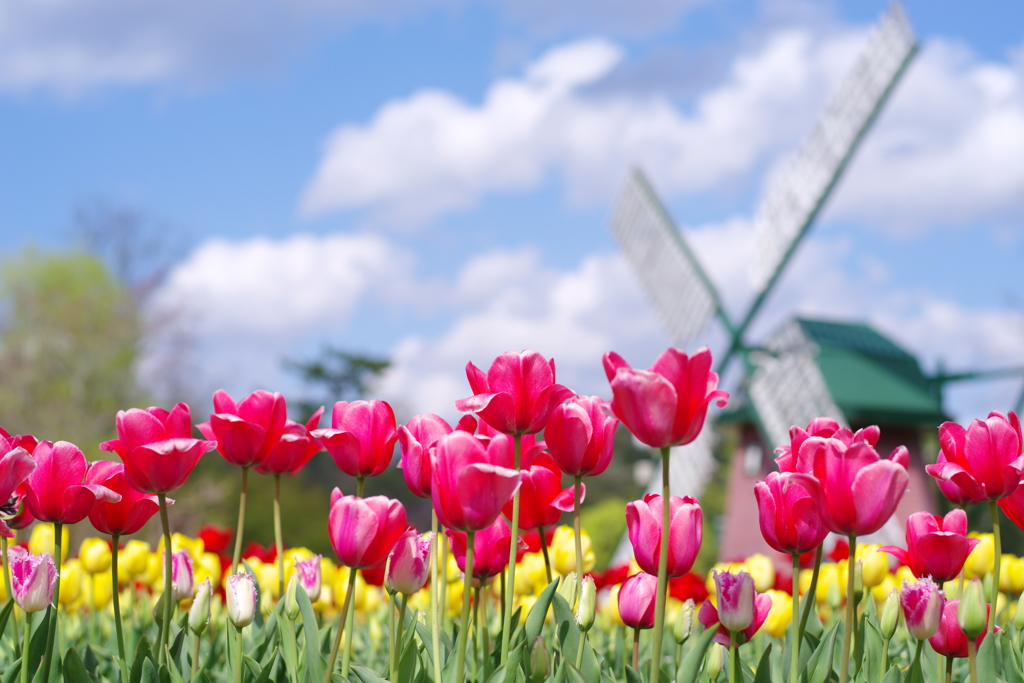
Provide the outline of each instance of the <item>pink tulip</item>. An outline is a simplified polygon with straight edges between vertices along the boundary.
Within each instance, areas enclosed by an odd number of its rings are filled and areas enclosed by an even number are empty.
[[[306,465],[313,456],[324,450],[323,445],[311,434],[318,426],[325,407],[321,406],[310,418],[305,425],[289,420],[285,422],[284,429],[279,441],[268,457],[255,467],[259,474],[294,476]]]
[[[637,629],[648,629],[653,628],[654,623],[657,586],[658,581],[656,576],[641,572],[628,577],[621,585],[618,596],[618,606],[620,617],[625,625]]]
[[[571,512],[574,508],[573,487],[561,489],[561,473],[549,455],[545,453],[539,453],[521,461],[521,485],[519,490],[520,502],[518,526],[521,531],[556,525],[563,512]],[[503,514],[511,520],[513,502],[509,501],[503,508]],[[586,488],[581,487],[581,502]]]
[[[502,354],[494,360],[486,374],[471,362],[466,365],[467,378],[475,395],[455,402],[458,411],[476,413],[482,420],[501,433],[515,435],[536,433],[544,429],[554,408],[574,394],[570,389],[555,383],[555,365],[553,359],[549,361],[535,351],[524,351],[520,353],[510,351]]]
[[[30,613],[44,610],[52,604],[54,590],[58,576],[52,555],[48,553],[36,555],[16,547],[8,550],[8,561],[10,566],[12,590],[15,602],[26,612]]]
[[[407,595],[418,592],[426,583],[429,575],[432,534],[425,537],[420,536],[414,529],[404,533],[392,549],[387,568],[386,583],[394,591]]]
[[[702,542],[703,515],[699,503],[692,497],[671,496],[670,500],[669,545],[667,571],[668,578],[682,576],[689,572],[698,553]],[[657,576],[661,546],[663,513],[662,496],[658,494],[646,494],[642,501],[634,501],[626,505],[626,518],[629,538],[637,563],[643,571]]]
[[[334,405],[332,413],[332,427],[328,429],[317,429],[312,432],[313,436],[320,439],[340,470],[353,477],[364,478],[381,474],[391,462],[398,435],[394,412],[388,403],[379,400],[363,401],[350,402],[340,401]]]
[[[295,562],[295,575],[298,579],[299,584],[306,593],[309,598],[311,603],[315,603],[320,597],[322,590],[322,574],[321,555],[316,555],[307,559]]]
[[[716,609],[709,599],[704,601],[698,614],[698,619],[707,629],[716,624],[720,625],[714,640],[724,645],[729,645],[731,632],[736,634],[738,643],[742,644],[750,640],[757,632],[768,616],[772,603],[770,595],[755,593],[753,579],[746,571],[734,575],[725,571],[714,571],[714,578],[718,605]]]
[[[706,347],[699,350],[691,357],[677,349],[671,348],[662,353],[648,371],[631,368],[616,352],[606,353],[602,362],[613,392],[612,411],[642,443],[655,448],[669,447],[690,443],[697,437],[703,426],[709,404],[715,400],[720,408],[726,405],[729,393],[717,389],[719,376],[711,371],[712,359],[710,351]]]
[[[841,427],[833,418],[819,417],[811,421],[806,429],[796,426],[790,427],[790,446],[781,446],[774,451],[779,455],[775,459],[781,472],[811,472],[812,463],[808,461],[801,462],[798,457],[803,443],[812,437],[829,438],[834,438],[849,446],[856,442],[863,442],[873,447],[877,444],[881,432],[877,426],[870,426],[860,430],[855,433],[845,427]]]
[[[238,628],[243,628],[253,622],[258,605],[258,598],[257,583],[254,576],[250,573],[244,572],[228,575],[225,588],[226,608],[229,620]]]
[[[439,439],[453,431],[451,426],[442,418],[434,414],[414,416],[407,425],[398,428],[401,459],[399,465],[407,485],[413,494],[422,498],[430,498],[431,462],[431,452]]]
[[[193,564],[188,551],[183,549],[172,554],[172,593],[177,601],[189,599],[193,596],[194,582],[194,573]]]
[[[922,578],[929,576],[940,584],[953,579],[959,575],[971,550],[979,543],[979,539],[967,537],[967,515],[961,508],[948,513],[944,518],[925,512],[913,513],[906,521],[906,539],[907,549],[893,546],[885,546],[879,549],[894,556],[902,563],[909,566],[915,577]]]
[[[596,476],[606,470],[614,451],[614,438],[619,421],[605,412],[608,404],[597,397],[578,396],[554,409],[544,434],[548,449],[559,468],[569,476]]]
[[[939,625],[935,633],[929,640],[932,647],[938,654],[949,657],[964,658],[968,657],[968,638],[959,625],[957,613],[960,601],[956,599],[946,601],[942,609]],[[976,638],[975,644],[978,649],[987,633],[987,630]]]
[[[958,487],[960,491],[953,491],[953,497],[973,502],[994,501],[1010,495],[1017,489],[1024,470],[1024,459],[1020,423],[1016,414],[1011,411],[1008,418],[1000,413],[992,412],[985,421],[975,419],[966,430],[957,423],[945,422],[939,427],[940,451],[937,464],[926,466],[926,471],[938,480]],[[942,493],[952,490],[948,485]]]
[[[789,554],[802,554],[818,547],[828,534],[828,530],[821,519],[814,496],[798,478],[794,478],[792,473],[771,472],[764,481],[755,483],[754,492],[758,503],[760,528],[764,538],[771,547],[779,552]]]
[[[217,441],[217,449],[227,462],[240,467],[248,467],[260,464],[268,457],[280,441],[287,418],[287,410],[285,400],[281,394],[260,390],[254,392],[237,404],[225,390],[219,390],[213,394],[214,411],[209,422],[198,424],[197,428],[208,439]]]
[[[930,577],[926,577],[912,584],[905,581],[900,594],[905,619],[907,627],[912,636],[919,640],[928,640],[937,632],[942,614],[945,597],[938,585]]]
[[[474,540],[473,578],[480,582],[484,582],[491,577],[498,575],[507,567],[510,556],[511,534],[508,522],[500,515],[487,527],[476,532]],[[451,549],[460,570],[465,572],[467,545],[467,534],[463,532],[448,530],[447,534],[451,544]],[[527,543],[519,537],[517,547],[525,549]]]
[[[794,480],[799,480],[816,499],[825,525],[829,530],[839,534],[860,536],[876,532],[888,521],[907,488],[909,453],[904,445],[896,448],[889,459],[882,459],[868,441],[853,439],[848,443],[837,437],[824,438],[816,436],[807,439],[801,444],[798,456],[798,472],[791,475]]]
[[[86,483],[102,485],[121,496],[119,502],[99,502],[89,513],[89,520],[99,533],[114,535],[126,535],[136,533],[160,509],[157,496],[141,492],[131,486],[128,482],[123,464],[106,461],[96,461],[90,466],[86,476]],[[174,502],[168,499],[170,505]]]
[[[401,503],[383,496],[360,497],[343,495],[336,487],[331,495],[330,510],[328,524],[331,544],[341,564],[354,569],[372,569],[383,563],[400,537],[409,529],[404,508]]]
[[[82,520],[100,502],[119,502],[121,496],[103,485],[85,483],[89,464],[81,450],[71,443],[60,441],[55,444],[42,440],[35,449],[33,456],[37,466],[27,480],[28,488],[25,503],[33,516],[39,521],[72,524]]]
[[[126,477],[133,488],[149,493],[166,493],[181,487],[204,454],[217,447],[216,442],[192,439],[192,427],[189,407],[183,403],[179,403],[169,412],[157,407],[144,410],[134,408],[118,412],[116,419],[118,439],[101,443],[100,450],[117,453],[124,463]]]
[[[18,511],[20,499],[12,506],[8,505],[15,493],[36,469],[36,462],[28,450],[23,447],[15,445],[17,440],[10,438],[0,437],[0,481],[0,505],[5,506],[0,509],[4,514],[15,515]],[[10,538],[15,538],[15,534],[1,516],[0,518],[0,534]]]
[[[456,431],[439,439],[436,446],[431,483],[431,499],[440,523],[449,528],[460,531],[480,531],[492,523],[520,486],[521,474],[514,470],[494,464],[494,457],[504,451],[504,444],[494,441],[487,447],[476,437],[464,431]]]

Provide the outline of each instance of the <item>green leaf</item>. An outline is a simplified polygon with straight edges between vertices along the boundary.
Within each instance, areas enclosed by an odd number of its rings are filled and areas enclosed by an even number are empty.
[[[141,670],[141,676],[140,683],[159,683],[158,674],[156,667],[151,659],[147,658],[143,662]]]
[[[569,682],[572,683],[588,683],[587,679],[583,675],[580,671],[575,668],[571,663],[567,667]]]
[[[555,579],[544,589],[531,609],[526,619],[525,632],[527,645],[531,648],[536,639],[540,634],[544,624],[547,613],[558,584],[558,579]]]
[[[48,625],[52,608],[48,608],[44,613],[44,617],[38,624],[34,624],[29,646],[28,667],[29,677],[34,680],[34,676],[39,667],[41,659],[45,654]]]
[[[69,648],[65,655],[63,664],[64,680],[69,683],[93,683],[91,678],[80,656],[74,648]]]
[[[354,673],[362,683],[387,683],[386,679],[382,678],[370,669],[360,666],[352,665],[350,668],[351,673]]]
[[[978,650],[976,658],[977,672],[979,681],[995,681],[997,673],[999,672],[998,663],[998,650],[997,643],[999,634],[995,634],[996,637],[989,636],[984,639]]]
[[[261,671],[260,663],[253,658],[243,654],[242,658],[245,666],[251,676],[256,677],[260,675]]]
[[[19,658],[12,662],[3,674],[2,683],[14,683],[20,681],[21,661],[23,661]]]
[[[171,683],[184,683],[183,679],[177,667],[173,664],[173,660],[171,660],[166,664],[162,665],[160,671],[162,679],[164,671],[166,671],[169,677]]]
[[[304,636],[306,644],[306,678],[315,682],[324,680],[326,671],[326,663],[320,652],[319,632],[315,614],[307,594],[302,589],[295,593],[302,617]]]
[[[425,647],[424,651],[430,663],[431,671],[433,666],[433,658],[432,631],[425,625],[416,620],[415,625],[415,629]],[[440,657],[443,667],[451,649],[450,644],[447,640],[443,632],[439,640]]]
[[[180,657],[180,655],[187,630],[187,626],[179,630],[170,647],[170,653],[172,660],[177,661]]]
[[[837,637],[841,626],[841,621],[833,625],[812,654],[804,671],[807,683],[824,683],[833,672],[833,656]]]
[[[292,621],[286,617],[282,620],[280,629],[281,637],[281,655],[288,671],[293,672],[298,672],[298,650],[295,632],[295,627]]]
[[[903,683],[903,676],[898,666],[892,666],[883,678],[881,683]]]
[[[138,643],[129,676],[129,683],[141,683],[143,671],[144,662],[152,660],[152,653],[147,636],[143,635]]]
[[[274,656],[269,663],[265,665],[256,678],[255,683],[268,683],[272,670],[273,666],[278,660],[277,650],[275,648],[274,652]]]
[[[690,650],[684,657],[679,667],[677,674],[677,683],[694,683],[697,679],[699,673],[704,659],[705,653],[712,641],[718,628],[709,628],[703,632],[700,636],[694,643]]]
[[[878,628],[872,620],[866,620],[864,630],[864,663],[862,668],[865,672],[865,681],[879,681],[883,678],[884,663],[882,657],[882,653],[884,649],[884,640]]]
[[[626,683],[644,683],[644,679],[642,675],[631,667],[630,665],[626,665],[625,668],[626,679]]]
[[[1018,658],[1018,654],[1011,641],[1010,637],[1002,637],[1002,632],[996,635],[1000,641],[1002,656],[1002,668],[1003,678],[1009,683],[1024,683],[1024,678]]]
[[[754,683],[771,683],[771,660],[772,644],[768,644],[763,653],[760,659],[757,667],[756,674],[753,679]]]
[[[7,604],[0,613],[0,637],[2,637],[5,631],[9,619],[15,603],[13,600],[9,600]],[[20,634],[15,633],[14,637],[16,641]]]
[[[97,670],[99,665],[99,661],[94,651],[91,646],[86,645],[82,653],[82,658],[85,668],[92,678],[98,680]]]

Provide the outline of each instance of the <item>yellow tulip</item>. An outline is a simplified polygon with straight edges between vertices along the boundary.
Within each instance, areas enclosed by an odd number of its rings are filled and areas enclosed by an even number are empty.
[[[94,574],[104,572],[110,569],[112,553],[106,541],[98,538],[85,538],[80,545],[78,556],[84,571],[88,574]]]
[[[70,605],[76,602],[82,595],[82,585],[83,573],[81,565],[78,559],[72,559],[62,566],[60,573],[60,594],[59,599],[61,604],[66,605]]]
[[[318,600],[312,604],[313,608],[318,611],[323,612],[329,609],[334,604],[333,597],[333,589],[331,585],[323,584],[321,588],[321,593]]]
[[[825,564],[823,563],[820,568],[818,581],[815,598],[818,603],[827,603],[829,591],[831,586],[840,591],[840,595],[845,594],[845,585],[840,588],[839,576],[839,572],[836,564],[829,563]]]
[[[783,638],[789,625],[792,620],[792,612],[793,608],[791,596],[785,592],[774,590],[769,590],[765,593],[770,596],[772,600],[772,605],[769,613],[764,623],[764,628],[769,635],[776,638]]]
[[[906,566],[902,566],[897,569],[894,576],[898,587],[901,588],[904,582],[911,584],[917,583],[918,579],[913,574],[910,568]]]
[[[763,592],[767,591],[773,587],[775,583],[775,569],[772,560],[760,553],[749,556],[742,564],[742,568],[750,574],[754,580],[755,588],[758,592]]]
[[[140,575],[146,572],[149,563],[150,547],[148,543],[134,539],[127,542],[124,548],[120,549],[118,555],[118,567],[119,583],[126,584],[130,582],[132,578]]]
[[[220,557],[214,553],[204,552],[194,564],[194,580],[196,586],[200,584],[208,577],[214,586],[220,582],[222,575],[222,567]]]
[[[332,560],[327,557],[321,557],[321,569],[322,585],[326,586],[333,585],[336,581],[338,571],[338,567],[334,564]]]
[[[973,538],[977,538],[981,540],[970,553],[964,567],[965,577],[969,579],[977,577],[983,577],[994,570],[994,539],[992,534],[980,534],[972,531],[968,536]]]
[[[1000,590],[1013,593],[1021,593],[1024,589],[1024,560],[1014,555],[1004,553],[1001,557],[1000,568]]]
[[[88,608],[94,611],[99,611],[104,609],[110,604],[112,597],[112,575],[110,570],[85,576],[82,582],[84,602]]]
[[[296,563],[313,557],[314,553],[307,548],[299,547],[297,548],[290,548],[283,553],[284,576],[284,584],[287,585],[294,574]],[[322,573],[322,582],[326,583]]]
[[[52,555],[54,551],[54,531],[53,524],[47,523],[37,523],[33,526],[29,541],[29,550],[34,554],[50,553]],[[63,564],[66,560],[68,552],[69,540],[69,533],[67,525],[62,527],[61,550],[61,563]]]
[[[873,588],[881,584],[889,574],[890,562],[888,553],[879,552],[880,545],[858,544],[856,559],[862,562],[862,575],[864,589]]]
[[[870,589],[873,597],[879,605],[884,604],[890,593],[894,590],[898,590],[900,586],[897,582],[895,576],[887,573],[881,582]]]
[[[528,614],[535,604],[538,598],[536,595],[530,594],[528,595],[524,595],[518,599],[517,603],[514,605],[514,609],[520,609],[520,623],[525,623]]]
[[[621,585],[616,585],[611,588],[607,597],[601,604],[599,610],[601,615],[615,625],[623,626],[625,625],[621,618],[618,608],[618,597]]]
[[[193,539],[181,533],[176,532],[171,535],[171,542],[172,554],[183,549],[188,550],[190,557],[194,560],[205,551],[205,542],[200,538]],[[163,555],[164,551],[164,538],[161,534],[156,553]]]
[[[460,615],[462,606],[464,589],[464,584],[462,580],[448,581],[446,596],[447,605],[446,605],[448,616],[453,617]]]
[[[553,570],[564,576],[576,570],[575,534],[573,528],[563,524],[555,529],[549,549],[549,553],[553,566]],[[590,538],[585,529],[581,529],[580,541],[583,557],[582,562],[584,573],[592,571],[596,563],[596,559],[592,547]]]
[[[539,594],[547,585],[545,562],[541,553],[525,553],[517,565],[514,590],[517,596]]]
[[[163,593],[163,555],[155,552],[148,555],[146,571],[137,578],[142,583],[148,586],[156,592]]]

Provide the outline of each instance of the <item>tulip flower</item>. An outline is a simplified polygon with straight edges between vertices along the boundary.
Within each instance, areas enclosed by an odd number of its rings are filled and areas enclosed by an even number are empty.
[[[939,625],[934,635],[929,639],[929,643],[938,654],[949,657],[964,658],[968,657],[968,638],[961,628],[958,622],[958,610],[960,603],[959,599],[946,600],[942,610]],[[983,631],[975,640],[975,646],[979,647],[987,632]],[[981,622],[984,629],[984,615]]]
[[[522,463],[521,474],[519,518],[519,529],[526,531],[556,525],[562,514],[573,510],[573,488],[561,489],[561,473],[552,458],[547,453],[541,453],[531,458],[529,462],[524,459]],[[502,511],[507,518],[512,518],[512,500],[504,506]]]
[[[806,456],[801,460],[800,453],[803,443],[812,437],[837,439],[848,447],[857,442],[865,443],[873,447],[877,445],[881,430],[876,426],[869,426],[854,433],[848,428],[840,426],[836,420],[826,417],[820,417],[812,420],[805,429],[798,426],[790,427],[790,444],[776,448],[777,456],[775,460],[781,472],[811,472],[813,464]]]
[[[81,450],[71,443],[60,441],[55,444],[43,440],[36,448],[32,456],[36,462],[36,467],[27,480],[28,487],[26,504],[33,516],[39,521],[63,524],[72,524],[82,520],[100,502],[119,502],[120,495],[106,487],[98,484],[83,483],[90,466]]]
[[[407,485],[413,494],[422,498],[430,498],[431,466],[431,453],[438,440],[454,430],[442,417],[432,414],[414,416],[409,423],[398,428],[401,453],[401,460],[398,466],[402,471]]]
[[[940,618],[942,614],[945,597],[938,585],[929,576],[914,583],[904,582],[901,592],[901,602],[907,627],[912,636],[921,641],[927,640],[935,634],[939,626]]]
[[[311,603],[316,603],[320,598],[322,587],[322,555],[316,555],[307,559],[295,562],[295,575],[298,579],[299,585],[306,593],[309,598]]]
[[[741,644],[750,640],[756,633],[767,618],[772,606],[772,600],[769,595],[755,593],[753,579],[746,571],[735,574],[724,571],[715,571],[713,575],[716,586],[717,608],[708,600],[703,603],[698,615],[698,620],[707,628],[719,623],[719,630],[714,638],[716,642],[726,645],[730,644],[730,634],[734,636],[736,644]]]
[[[893,546],[885,546],[880,549],[894,556],[902,563],[908,565],[916,578],[930,577],[939,584],[957,578],[971,551],[980,541],[976,538],[967,538],[967,516],[963,510],[957,509],[948,513],[944,518],[925,512],[914,513],[908,518],[906,526],[906,549]]]
[[[515,470],[493,464],[493,452],[504,447],[496,442],[486,448],[475,436],[463,431],[455,431],[439,440],[436,447],[431,480],[431,499],[439,520],[446,527],[463,532],[478,531],[490,526],[521,484],[521,474]]]
[[[828,534],[817,508],[816,500],[804,483],[790,473],[771,472],[764,481],[756,483],[754,489],[759,511],[759,521],[762,534],[767,543],[778,552],[793,555],[799,555],[817,548]]]
[[[628,577],[621,585],[618,595],[618,608],[620,617],[626,626],[636,629],[648,629],[653,627],[654,623],[655,602],[657,583],[657,577],[647,573],[641,572]]]
[[[4,505],[0,512],[11,517],[6,520],[0,515],[0,534],[5,538],[14,538],[15,534],[8,525],[8,521],[18,513],[18,505],[9,508],[6,504],[11,500],[15,493],[34,471],[37,465],[35,459],[26,448],[15,445],[15,440],[11,438],[0,438],[0,505]]]
[[[264,475],[287,476],[294,476],[306,465],[313,456],[324,450],[323,444],[310,434],[318,428],[325,407],[321,406],[309,419],[305,425],[289,420],[285,422],[280,439],[265,459],[255,465],[256,472]]]
[[[195,595],[189,611],[188,624],[189,628],[195,636],[199,636],[204,633],[209,624],[211,611],[211,604],[213,589],[209,578],[207,578],[196,587]]]
[[[682,576],[690,571],[702,543],[703,514],[698,502],[692,497],[671,496],[670,501],[670,511],[667,577]],[[646,494],[642,501],[634,501],[626,505],[626,518],[629,538],[637,563],[642,570],[650,574],[657,574],[661,547],[663,510],[661,494]]]
[[[958,424],[950,422],[943,423],[939,428],[940,453],[936,464],[926,466],[926,471],[938,480],[955,484],[970,502],[995,501],[1010,495],[1016,490],[1024,472],[1024,456],[1021,451],[1022,447],[1021,428],[1017,415],[1011,411],[1008,418],[1000,413],[992,412],[985,421],[975,419],[966,430]]]
[[[78,556],[84,570],[87,574],[96,574],[105,572],[111,567],[112,557],[111,547],[104,540],[97,538],[85,538],[80,546]]]
[[[194,572],[192,560],[187,550],[181,550],[172,554],[172,589],[171,593],[175,598],[176,601],[186,600],[192,597],[194,584]]]
[[[246,571],[228,575],[225,591],[228,619],[239,629],[249,625],[253,621],[258,604],[257,584],[254,576]]]
[[[411,530],[403,534],[394,547],[389,558],[387,567],[386,584],[393,591],[407,595],[415,593],[425,586],[429,574],[431,549],[433,536],[423,537]]]
[[[475,533],[476,542],[473,565],[473,578],[481,584],[485,583],[491,577],[499,575],[508,565],[510,555],[511,533],[508,523],[504,518],[499,516],[487,527]],[[451,544],[451,549],[460,571],[466,572],[467,533],[449,530],[447,534]],[[525,543],[521,541],[521,547],[525,547]]]
[[[46,609],[53,601],[54,588],[58,577],[52,555],[46,553],[39,555],[27,552],[20,548],[12,548],[8,553],[8,561],[11,569],[13,598],[17,604],[25,612],[32,613]]]
[[[554,359],[549,361],[536,351],[524,351],[520,353],[510,351],[502,354],[493,361],[486,374],[471,362],[466,365],[467,377],[474,395],[456,402],[456,408],[462,412],[475,413],[485,422],[501,433],[512,435],[532,434],[544,429],[554,408],[574,394],[571,390],[556,383]]]
[[[320,440],[331,455],[339,469],[358,480],[381,474],[391,462],[398,435],[394,413],[390,405],[381,400],[361,401],[349,402],[339,401],[333,407],[331,428],[313,430],[312,435]]]
[[[336,487],[332,493],[328,523],[331,544],[342,565],[358,569],[371,569],[382,564],[398,540],[409,528],[405,510],[401,503],[383,496],[360,497],[343,495]]]
[[[715,400],[720,408],[725,406],[729,396],[727,392],[717,389],[718,375],[711,371],[712,359],[710,351],[704,347],[689,357],[679,349],[670,348],[661,354],[649,370],[638,370],[631,367],[615,352],[606,353],[602,362],[613,392],[612,411],[642,443],[655,448],[662,448],[687,444],[693,441],[701,431],[709,404]]]
[[[157,495],[147,494],[132,487],[127,478],[123,464],[105,461],[96,461],[90,466],[86,476],[86,483],[104,486],[120,496],[120,500],[116,502],[99,502],[89,513],[90,522],[99,532],[115,536],[134,534],[160,509]],[[168,499],[168,504],[174,503]]]
[[[217,443],[217,450],[228,463],[244,468],[258,465],[268,458],[280,441],[287,418],[287,410],[285,400],[281,394],[260,390],[254,392],[238,403],[224,390],[219,390],[213,394],[214,411],[208,422],[201,423],[196,426],[206,438]]]
[[[557,466],[566,474],[573,477],[596,476],[604,472],[610,462],[614,449],[614,439],[619,420],[607,414],[608,404],[599,398],[590,396],[577,396],[553,410],[544,434],[548,449]]]

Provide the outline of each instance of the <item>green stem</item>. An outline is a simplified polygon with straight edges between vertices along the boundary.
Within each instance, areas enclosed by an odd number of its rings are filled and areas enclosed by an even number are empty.
[[[28,661],[29,645],[30,643],[32,612],[25,613],[25,631],[23,652],[25,653],[22,659],[21,672],[21,683],[28,683],[28,673],[30,662]]]
[[[193,654],[189,674],[189,680],[191,680],[194,674],[198,671],[199,663],[201,639],[199,635],[193,634]],[[123,678],[122,682],[130,680],[127,678]]]
[[[976,645],[973,638],[968,638],[968,652],[970,675],[971,683],[979,683],[976,660]]]
[[[432,543],[433,547],[430,559],[431,565],[431,581],[429,595],[431,603],[431,611],[432,627],[431,631],[433,656],[432,660],[434,672],[434,681],[441,681],[440,643],[439,639],[440,627],[440,614],[442,607],[441,587],[438,580],[438,552],[440,540],[438,532],[439,525],[436,512],[432,507],[432,530],[433,536]]]
[[[274,506],[273,510],[274,514],[274,526],[279,580],[278,583],[278,590],[279,600],[285,599],[285,588],[284,579],[285,571],[284,567],[283,546],[281,523],[280,484],[281,474],[274,474],[275,486]]]
[[[235,675],[235,683],[241,683],[243,670],[245,665],[243,661],[243,631],[242,627],[236,627],[237,634],[236,639],[236,651],[235,662],[236,666]]]
[[[574,530],[577,580],[577,589],[576,591],[577,599],[582,595],[583,573],[583,561],[581,531],[580,513],[581,501],[581,476],[575,476],[574,491]]]
[[[791,623],[792,634],[790,680],[791,683],[797,683],[799,670],[800,630],[799,619],[794,618]],[[800,615],[799,606],[800,597],[799,586],[800,556],[797,552],[792,555],[793,575],[792,588],[791,592],[792,596],[792,615]]]
[[[887,672],[890,666],[890,660],[888,655],[890,639],[886,638],[884,641],[882,656],[883,666],[883,672]]]
[[[168,642],[171,625],[173,607],[172,552],[172,542],[165,494],[159,493],[158,498],[165,543],[164,574],[164,598],[163,623],[160,630],[161,639],[158,644],[159,650],[159,664],[164,662],[164,646]]]
[[[582,632],[577,651],[576,655],[575,664],[575,669],[580,670],[582,666],[583,655],[585,648],[587,636],[587,632]]]
[[[354,627],[355,609],[350,609],[346,621],[346,628],[348,636],[345,640],[345,646],[342,655],[342,674],[343,678],[348,679],[349,671],[352,656],[354,635]],[[358,570],[352,570],[354,576]],[[353,584],[353,593],[355,589]]]
[[[57,572],[51,608],[52,612],[49,622],[43,666],[43,674],[42,681],[49,681],[50,666],[52,661],[56,637],[59,608],[60,577],[61,559],[62,523],[54,521],[54,562],[57,568]],[[24,651],[26,657],[28,652],[27,644]]]
[[[729,683],[736,683],[736,636],[735,632],[730,631],[729,658],[729,672],[728,677]]]
[[[473,573],[474,543],[475,532],[469,531],[467,535],[467,544],[462,614],[462,619],[458,636],[457,655],[455,677],[455,683],[463,683],[465,679],[465,658],[468,633],[471,586]],[[507,635],[502,640],[507,641]]]
[[[7,537],[0,535],[0,553],[2,553],[2,559],[4,578],[4,583],[8,602],[14,599],[10,574],[8,554],[8,541]],[[14,644],[14,654],[16,659],[20,654],[20,646],[16,631],[16,620],[15,625],[14,636],[12,640]],[[12,609],[12,616],[16,613]]]
[[[988,632],[993,634],[996,619],[1001,563],[1001,537],[999,511],[998,504],[994,501],[989,502],[992,520],[994,541],[994,561],[992,586],[990,596],[990,603],[991,607],[989,612],[988,627]]]
[[[512,519],[510,520],[511,540],[507,573],[507,580],[505,588],[505,610],[503,620],[501,661],[505,662],[508,658],[511,632],[512,628],[511,623],[514,601],[514,582],[516,570],[516,558],[518,546],[518,529],[520,509],[520,494],[518,488],[513,497]],[[521,448],[521,435],[513,435],[514,445],[514,468],[516,472],[520,472]]]
[[[483,661],[483,676],[482,680],[487,681],[491,675],[490,664],[489,623],[488,620],[487,607],[488,603],[486,590],[480,602],[480,609],[481,639],[484,656]]]
[[[119,535],[115,533],[112,537],[112,555],[111,562],[112,584],[112,596],[119,661],[123,681],[129,681],[128,671],[122,626],[122,621],[120,609],[118,569],[119,543]]]
[[[239,502],[239,510],[234,551],[233,556],[231,573],[237,573],[240,567],[243,538],[246,508],[248,467],[242,467],[241,478],[241,488]]]
[[[924,641],[918,639],[914,659],[909,670],[910,671],[918,670],[920,672],[921,667],[920,662]],[[911,679],[913,683],[919,683],[920,677],[915,679]]]
[[[823,555],[823,544],[818,546],[816,553],[809,590],[807,592],[809,598],[806,602],[803,612],[800,618],[798,637],[801,641],[806,628],[807,621],[816,601],[816,594],[817,586]]]
[[[348,614],[352,604],[355,587],[355,569],[350,569],[348,585],[343,604],[338,620],[338,625],[327,668],[325,678],[323,683],[331,683],[331,675],[336,664],[342,638]]]
[[[855,620],[855,573],[856,551],[856,535],[848,535],[849,543],[848,576],[847,586],[846,623],[844,633],[844,642],[841,660],[840,677],[840,683],[846,683],[849,675],[849,665],[853,632],[856,627]]]
[[[952,679],[952,675],[953,665],[955,660],[954,657],[946,657],[945,678],[945,683],[951,683]]]
[[[407,608],[408,595],[403,593],[400,605],[396,633],[396,642],[398,650],[398,655],[396,659],[396,665],[395,674],[397,677],[397,669],[401,659],[402,641],[404,626],[405,613]]]
[[[638,669],[639,646],[640,634],[640,630],[638,627],[634,629],[634,633],[632,655],[631,663],[634,670]]]
[[[475,681],[480,680],[480,662],[481,652],[480,643],[482,639],[479,627],[479,607],[481,586],[478,585],[473,591],[472,622],[477,628],[477,635],[473,637],[471,672],[471,680]]]
[[[397,682],[398,657],[397,653],[396,636],[396,620],[395,613],[398,607],[397,596],[392,595],[388,597],[389,607],[389,643],[390,647],[389,660],[389,677],[391,681]]]
[[[618,654],[618,670],[619,678],[622,679],[625,677],[625,640],[626,626],[616,627],[617,634],[616,643]]]
[[[548,548],[546,540],[546,531],[544,526],[540,526],[538,529],[540,536],[540,541],[543,557],[545,564],[546,579],[548,584],[552,583],[553,577]]]
[[[657,590],[655,608],[655,617],[652,648],[651,667],[648,680],[654,682],[659,681],[659,676],[667,592],[667,568],[669,537],[670,513],[669,447],[661,447],[662,471],[662,501],[663,513],[658,572]]]

